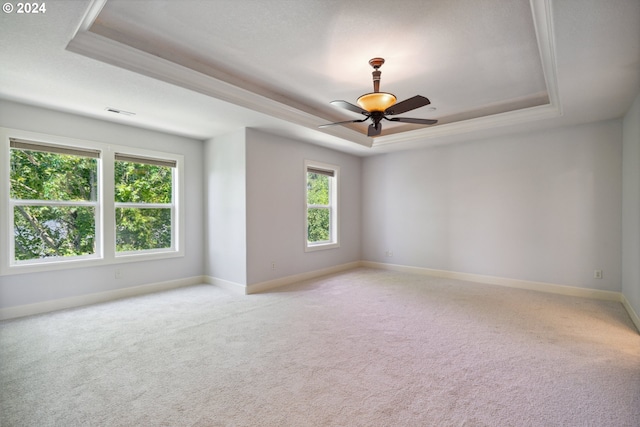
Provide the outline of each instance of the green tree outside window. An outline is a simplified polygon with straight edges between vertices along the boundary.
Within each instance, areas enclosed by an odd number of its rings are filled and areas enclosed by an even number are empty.
[[[327,175],[313,172],[307,172],[307,239],[309,243],[329,242],[331,239],[331,208],[330,204],[331,196],[331,177]]]
[[[14,257],[16,261],[39,259],[51,257],[64,257],[95,254],[95,203],[97,199],[97,181],[98,159],[79,155],[70,155],[36,150],[10,149],[10,195],[13,207]]]
[[[130,161],[116,161],[114,166],[115,172],[116,230],[116,252],[122,252],[169,248],[172,244],[172,201],[173,167]]]

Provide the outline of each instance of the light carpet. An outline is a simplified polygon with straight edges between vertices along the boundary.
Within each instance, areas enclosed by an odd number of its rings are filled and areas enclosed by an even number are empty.
[[[81,308],[0,322],[0,424],[4,426],[587,426],[640,427],[640,337],[621,304],[394,272],[362,268],[301,283],[267,293],[247,296],[234,295],[207,284]]]

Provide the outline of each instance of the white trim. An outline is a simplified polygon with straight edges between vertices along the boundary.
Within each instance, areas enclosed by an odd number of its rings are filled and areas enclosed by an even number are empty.
[[[291,102],[287,106],[277,94],[242,81],[237,77],[217,68],[197,63],[187,58],[178,58],[182,65],[89,31],[107,0],[93,0],[89,6],[86,15],[66,49],[97,60],[194,91],[333,136],[368,147],[430,139],[454,135],[461,135],[473,132],[562,116],[557,78],[557,66],[553,25],[552,0],[530,0],[533,23],[550,104],[483,117],[372,138],[352,129],[342,126],[330,127],[318,130],[318,126],[328,121],[311,106]]]
[[[355,268],[360,267],[362,262],[356,261],[326,268],[298,274],[279,278],[263,282],[247,285],[246,290],[246,294],[253,294],[266,291],[298,282],[336,273]]]
[[[322,242],[308,243],[307,241],[305,248],[305,252],[310,252],[339,248],[340,246],[339,242]]]
[[[530,4],[543,73],[549,99],[548,104],[481,117],[404,132],[376,137],[372,145],[374,147],[419,140],[425,140],[454,135],[461,135],[482,130],[509,126],[559,117],[563,114],[559,91],[557,75],[557,65],[555,49],[555,36],[553,28],[552,0],[530,0]]]
[[[301,105],[293,106],[277,101],[278,95],[255,86],[245,89],[237,77],[216,68],[202,64],[196,64],[188,60],[182,65],[89,31],[94,15],[88,14],[76,33],[65,48],[69,51],[172,84],[280,119],[318,131],[318,126],[327,122],[326,118],[318,117],[310,107]],[[342,126],[335,126],[320,130],[324,133],[356,143],[366,147],[371,147],[372,139],[361,133]],[[98,3],[106,0],[94,0]]]
[[[546,85],[550,103],[550,106],[556,108],[558,115],[562,115],[562,107],[560,100],[557,72],[557,65],[555,49],[555,36],[553,24],[553,15],[552,0],[530,0],[530,2],[538,46]]]
[[[92,207],[98,210],[99,204],[97,201],[90,201],[48,200],[45,199],[41,200],[17,199],[9,199],[10,204],[14,206],[41,206],[64,207],[72,207],[76,206],[87,207]]]
[[[521,289],[601,300],[621,302],[640,333],[640,318],[624,295],[618,292],[588,289],[562,285],[464,273],[367,261],[356,261],[335,266],[248,285],[244,285],[210,276],[199,276],[114,290],[105,292],[78,296],[13,307],[0,308],[0,320],[4,320],[99,303],[204,283],[213,285],[240,295],[248,295],[267,291],[284,286],[360,267],[403,272],[415,274],[454,279]]]
[[[551,293],[594,299],[621,302],[621,294],[618,292],[583,288],[571,286],[524,280],[457,272],[393,264],[382,263],[369,261],[362,261],[361,265],[365,267],[396,271],[445,278],[454,279],[486,284]]]
[[[341,203],[339,202],[340,192],[340,166],[304,159],[304,183],[305,187],[304,206],[304,251],[309,252],[331,249],[340,247],[340,215]],[[311,168],[320,169],[334,172],[330,178],[329,201],[329,205],[308,205],[308,198],[307,189],[308,169]],[[319,242],[309,242],[307,238],[308,236],[308,211],[309,207],[317,207],[324,208],[328,208],[330,212],[330,240]]]
[[[184,156],[180,154],[163,152],[146,149],[131,147],[84,139],[78,139],[0,127],[0,164],[4,173],[0,176],[0,200],[9,200],[10,190],[10,172],[9,140],[15,138],[43,143],[88,149],[95,149],[101,152],[98,164],[99,185],[96,215],[96,253],[90,256],[70,257],[61,257],[50,260],[33,260],[17,263],[11,261],[13,239],[1,239],[0,248],[0,276],[7,275],[114,264],[125,262],[143,261],[184,256],[185,227],[184,202]],[[176,166],[173,170],[174,183],[173,188],[172,247],[156,251],[145,251],[116,255],[115,246],[115,234],[106,231],[115,229],[115,209],[113,176],[114,152],[145,157],[169,159],[176,162]],[[10,209],[12,203],[8,203],[0,209],[0,223],[1,235],[11,236],[13,228],[13,213]]]
[[[216,286],[239,295],[245,295],[247,294],[245,285],[239,283],[226,280],[210,276],[203,276],[206,283]]]
[[[114,204],[115,208],[130,209],[173,209],[173,203],[153,203],[137,202],[139,203],[133,202],[115,202]]]
[[[127,298],[194,285],[205,283],[203,276],[195,276],[188,278],[180,279],[112,290],[104,292],[83,295],[18,306],[4,308],[0,308],[0,320],[4,320],[33,315],[94,304],[107,302],[119,299]]]
[[[83,152],[92,152],[97,156],[88,156],[96,160],[96,177],[97,199],[93,201],[33,200],[11,199],[10,194],[10,167],[6,168],[6,175],[0,176],[0,181],[6,180],[6,184],[2,186],[6,192],[0,192],[0,201],[8,200],[7,210],[0,215],[0,229],[5,229],[8,237],[13,235],[14,215],[15,206],[81,206],[94,208],[94,253],[77,256],[58,256],[39,259],[21,260],[15,260],[15,238],[7,238],[7,247],[0,249],[0,275],[7,274],[55,269],[59,269],[60,264],[70,262],[94,262],[103,258],[104,253],[102,243],[103,228],[101,214],[104,208],[103,203],[104,199],[101,189],[104,185],[103,164],[103,149],[88,141],[35,133],[6,128],[0,128],[0,148],[3,152],[0,157],[6,156],[5,162],[9,166],[12,146],[11,141],[19,141],[24,144],[32,144],[40,146],[42,151],[60,154],[57,150],[47,151],[47,147],[54,147],[58,149],[70,148]],[[17,147],[18,150],[29,149],[24,147]],[[71,154],[75,156],[82,156],[82,154]]]
[[[640,333],[640,316],[635,311],[630,303],[624,294],[621,294],[621,301],[626,310],[639,333]]]
[[[77,32],[84,31],[88,31],[91,26],[95,21],[102,10],[107,1],[108,0],[92,0],[85,14],[76,31]]]
[[[15,259],[15,238],[9,238],[9,256],[8,258],[9,268],[20,266],[47,265],[55,263],[64,263],[70,261],[95,260],[102,259],[102,250],[101,241],[102,233],[100,212],[103,210],[100,202],[78,201],[44,200],[31,200],[9,199],[8,208],[8,224],[11,228],[15,223],[15,208],[18,206],[41,207],[51,206],[54,207],[88,207],[93,208],[94,228],[94,252],[85,255],[65,256],[54,256],[36,259],[20,260]],[[100,178],[100,162],[98,162],[98,175]],[[97,186],[100,188],[100,181]],[[102,200],[99,196],[98,200]]]
[[[523,289],[569,296],[573,296],[606,301],[620,302],[626,310],[637,330],[640,334],[640,318],[624,295],[620,292],[583,288],[572,286],[499,277],[457,272],[409,266],[368,261],[360,261],[359,266],[363,267],[395,271],[446,278],[461,280],[479,283],[495,285],[519,289]]]

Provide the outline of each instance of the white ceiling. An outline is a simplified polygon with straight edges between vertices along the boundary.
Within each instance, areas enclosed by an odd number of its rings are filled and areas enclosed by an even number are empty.
[[[157,0],[77,0],[46,2],[46,12],[36,15],[4,13],[0,16],[0,98],[13,100],[205,140],[246,126],[361,155],[520,131],[622,117],[640,90],[640,0],[393,0],[205,0],[201,1]],[[323,123],[360,118],[356,114],[328,104],[338,98],[354,103],[360,95],[372,91],[370,58],[383,57],[381,90],[391,92],[402,100],[418,94],[428,97],[435,109],[424,107],[401,116],[438,119],[438,125],[428,127],[384,122],[381,137],[367,138],[365,124],[317,129]],[[137,113],[130,118],[105,111],[109,107]]]

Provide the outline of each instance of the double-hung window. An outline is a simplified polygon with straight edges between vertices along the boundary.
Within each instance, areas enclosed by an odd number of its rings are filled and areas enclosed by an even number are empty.
[[[159,251],[171,249],[174,243],[173,235],[175,214],[174,193],[174,173],[176,166],[176,161],[160,159],[155,159],[116,153],[114,166],[115,202],[116,251],[120,254],[130,254],[139,251]]]
[[[0,212],[0,275],[65,268],[176,257],[184,255],[184,207],[183,201],[184,183],[183,156],[132,147],[46,135],[12,129],[0,128],[0,198],[2,205]]]
[[[309,251],[339,247],[338,232],[338,183],[339,167],[317,162],[305,161],[306,183],[306,239],[305,250]]]
[[[10,239],[10,264],[16,265],[35,260],[58,260],[62,258],[94,258],[100,256],[99,231],[100,224],[98,199],[99,183],[100,154],[99,150],[45,144],[10,138],[10,180],[9,217],[13,227],[13,239]]]

